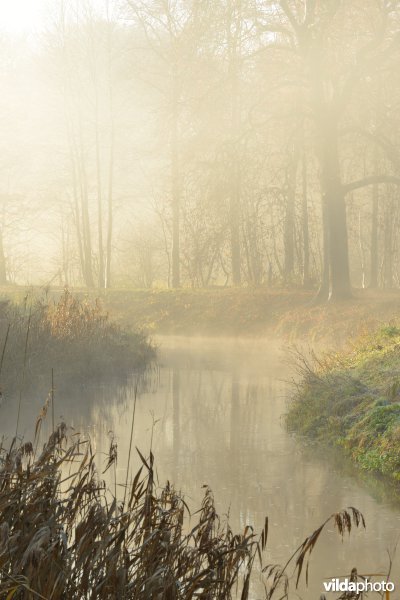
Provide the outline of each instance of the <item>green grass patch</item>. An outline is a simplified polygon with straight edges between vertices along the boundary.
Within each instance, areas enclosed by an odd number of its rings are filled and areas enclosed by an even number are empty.
[[[292,431],[343,448],[362,469],[383,474],[396,481],[400,480],[400,329],[393,324],[381,328],[373,334],[363,336],[347,351],[327,355],[321,360],[305,361],[301,356],[303,377],[297,388],[286,418],[288,428]]]

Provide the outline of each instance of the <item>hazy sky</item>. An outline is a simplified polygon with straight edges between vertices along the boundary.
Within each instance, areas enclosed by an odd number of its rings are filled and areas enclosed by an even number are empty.
[[[32,33],[39,32],[45,28],[50,22],[55,10],[57,13],[58,0],[0,0],[0,31],[19,34],[24,33]],[[92,0],[91,6],[96,8],[100,13],[105,13],[108,0]],[[73,1],[70,6],[74,6]],[[79,6],[78,2],[75,6]]]
[[[33,31],[40,29],[44,15],[44,11],[46,4],[45,0],[0,0],[0,29],[12,32],[19,33]]]

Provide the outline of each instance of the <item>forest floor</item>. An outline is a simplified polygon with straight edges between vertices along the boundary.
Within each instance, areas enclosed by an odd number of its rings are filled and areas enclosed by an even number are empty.
[[[97,291],[73,290],[74,295],[94,297],[99,296],[105,309],[122,325],[142,329],[151,334],[196,335],[264,336],[269,335],[281,337],[290,342],[301,341],[310,343],[319,342],[330,347],[338,347],[347,340],[365,331],[374,329],[400,316],[400,291],[385,291],[355,290],[353,299],[334,304],[312,305],[314,292],[297,289],[237,288],[131,290],[111,289],[101,293]],[[0,296],[7,296],[20,301],[29,290],[24,287],[8,286],[0,288]],[[53,288],[51,293],[57,295],[62,293],[62,289]],[[38,288],[33,288],[33,292],[38,292]]]

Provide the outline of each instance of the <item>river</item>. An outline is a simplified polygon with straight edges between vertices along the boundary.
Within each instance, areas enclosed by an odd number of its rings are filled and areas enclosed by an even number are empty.
[[[331,527],[321,536],[310,562],[309,588],[301,585],[298,594],[303,598],[318,599],[323,590],[322,580],[348,573],[355,565],[361,573],[386,572],[389,564],[388,551],[393,553],[400,531],[400,506],[377,493],[372,481],[362,481],[351,468],[317,448],[306,446],[285,430],[283,419],[290,393],[290,368],[286,363],[284,349],[267,340],[165,337],[157,340],[159,347],[159,362],[139,384],[134,425],[134,444],[146,454],[152,444],[160,486],[168,479],[184,492],[186,501],[192,509],[199,507],[205,483],[213,489],[219,514],[228,515],[233,529],[243,529],[246,524],[252,524],[257,532],[262,528],[265,516],[269,516],[270,530],[265,563],[284,563],[300,543],[332,513],[348,506],[355,506],[364,514],[368,528],[353,533],[343,541]],[[99,457],[108,450],[111,430],[117,438],[119,459],[117,475],[124,482],[135,394],[136,377],[132,377],[127,382],[98,387],[84,387],[56,394],[56,417],[64,419],[78,430],[89,433]],[[40,398],[27,398],[22,401],[22,429],[28,435],[41,402]],[[3,407],[1,432],[10,434],[15,422],[15,411]],[[392,578],[400,590],[400,549],[393,562]],[[255,576],[252,589],[252,599],[262,598],[262,587]]]

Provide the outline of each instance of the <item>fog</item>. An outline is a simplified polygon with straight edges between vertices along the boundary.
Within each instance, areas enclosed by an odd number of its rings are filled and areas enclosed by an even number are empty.
[[[0,190],[1,208],[0,282],[100,287],[198,287],[235,284],[268,285],[293,284],[320,288],[321,297],[348,296],[350,279],[354,286],[399,286],[397,237],[398,205],[399,51],[399,11],[397,2],[331,2],[205,1],[179,2],[90,0],[17,3],[2,1],[0,130],[1,136]]]
[[[129,452],[132,421],[134,445],[147,455],[151,449],[155,456],[157,486],[163,486],[168,479],[181,492],[192,511],[200,505],[206,484],[214,491],[217,509],[223,521],[228,519],[234,531],[241,531],[250,523],[258,532],[262,529],[265,517],[269,517],[269,541],[264,564],[284,564],[295,549],[332,513],[345,506],[356,506],[365,514],[367,529],[354,531],[342,540],[331,527],[323,535],[311,560],[308,586],[303,579],[298,590],[293,587],[289,598],[318,598],[322,590],[322,579],[345,573],[355,564],[362,573],[386,573],[389,567],[388,551],[393,559],[392,574],[399,573],[400,556],[395,552],[399,537],[400,513],[395,491],[377,487],[373,476],[363,476],[341,455],[302,442],[287,433],[283,418],[293,386],[290,382],[294,372],[286,366],[286,354],[282,346],[269,340],[162,336],[157,339],[159,350],[157,367],[140,376],[134,375],[127,381],[112,381],[82,386],[57,386],[55,406],[56,418],[67,419],[70,435],[84,435],[90,438],[101,477],[114,489],[114,475],[118,484],[118,495],[123,496]],[[28,394],[22,406],[21,432],[26,440],[31,438],[43,396]],[[17,402],[3,406],[2,429],[13,434],[17,409]],[[118,463],[115,472],[104,473],[111,439],[118,445]],[[250,598],[265,598],[258,567],[251,583]],[[141,463],[135,451],[130,466],[134,474]],[[43,423],[43,435],[51,434],[51,421]]]
[[[157,459],[157,487],[170,480],[193,508],[200,505],[205,484],[214,490],[218,512],[229,516],[235,532],[250,524],[259,532],[269,514],[271,542],[266,551],[267,562],[284,564],[299,544],[331,514],[349,505],[361,509],[367,521],[367,531],[356,531],[345,544],[330,529],[314,561],[315,577],[297,593],[318,598],[322,578],[344,573],[356,563],[361,572],[387,570],[386,550],[396,548],[400,515],[397,495],[371,473],[361,476],[345,457],[290,434],[284,420],[297,371],[287,361],[287,338],[272,334],[272,322],[300,331],[304,347],[313,344],[314,325],[340,340],[348,335],[347,322],[382,316],[357,313],[357,303],[335,303],[351,298],[354,289],[395,291],[400,287],[400,1],[391,0],[0,0],[0,292],[18,295],[27,285],[45,292],[46,304],[24,302],[12,313],[7,302],[0,302],[0,321],[4,363],[14,388],[0,391],[1,459],[5,441],[35,437],[43,414],[53,411],[39,435],[54,434],[56,420],[68,423],[70,432],[88,435],[100,461],[109,453],[111,434],[118,443],[118,468],[104,476],[109,489],[131,476],[132,441],[147,456],[151,447]],[[75,301],[68,291],[103,297],[124,327],[146,326],[154,333],[158,355],[139,378],[138,369],[110,373],[111,352],[142,364],[154,356],[144,335],[135,337],[110,323],[97,304]],[[312,313],[309,323],[301,320],[310,299],[329,308],[351,306],[341,323],[332,312]],[[397,410],[399,382],[395,377],[380,407]],[[265,596],[257,576],[251,582],[251,599]],[[88,373],[83,373],[76,348],[85,348]],[[12,357],[6,353],[9,331],[17,336]],[[394,325],[388,332],[389,346],[400,331]],[[346,394],[367,392],[349,384]],[[170,331],[199,336],[158,335]],[[292,319],[290,296],[299,313]],[[393,557],[393,570],[400,570],[399,557]],[[205,330],[221,336],[200,336]]]

